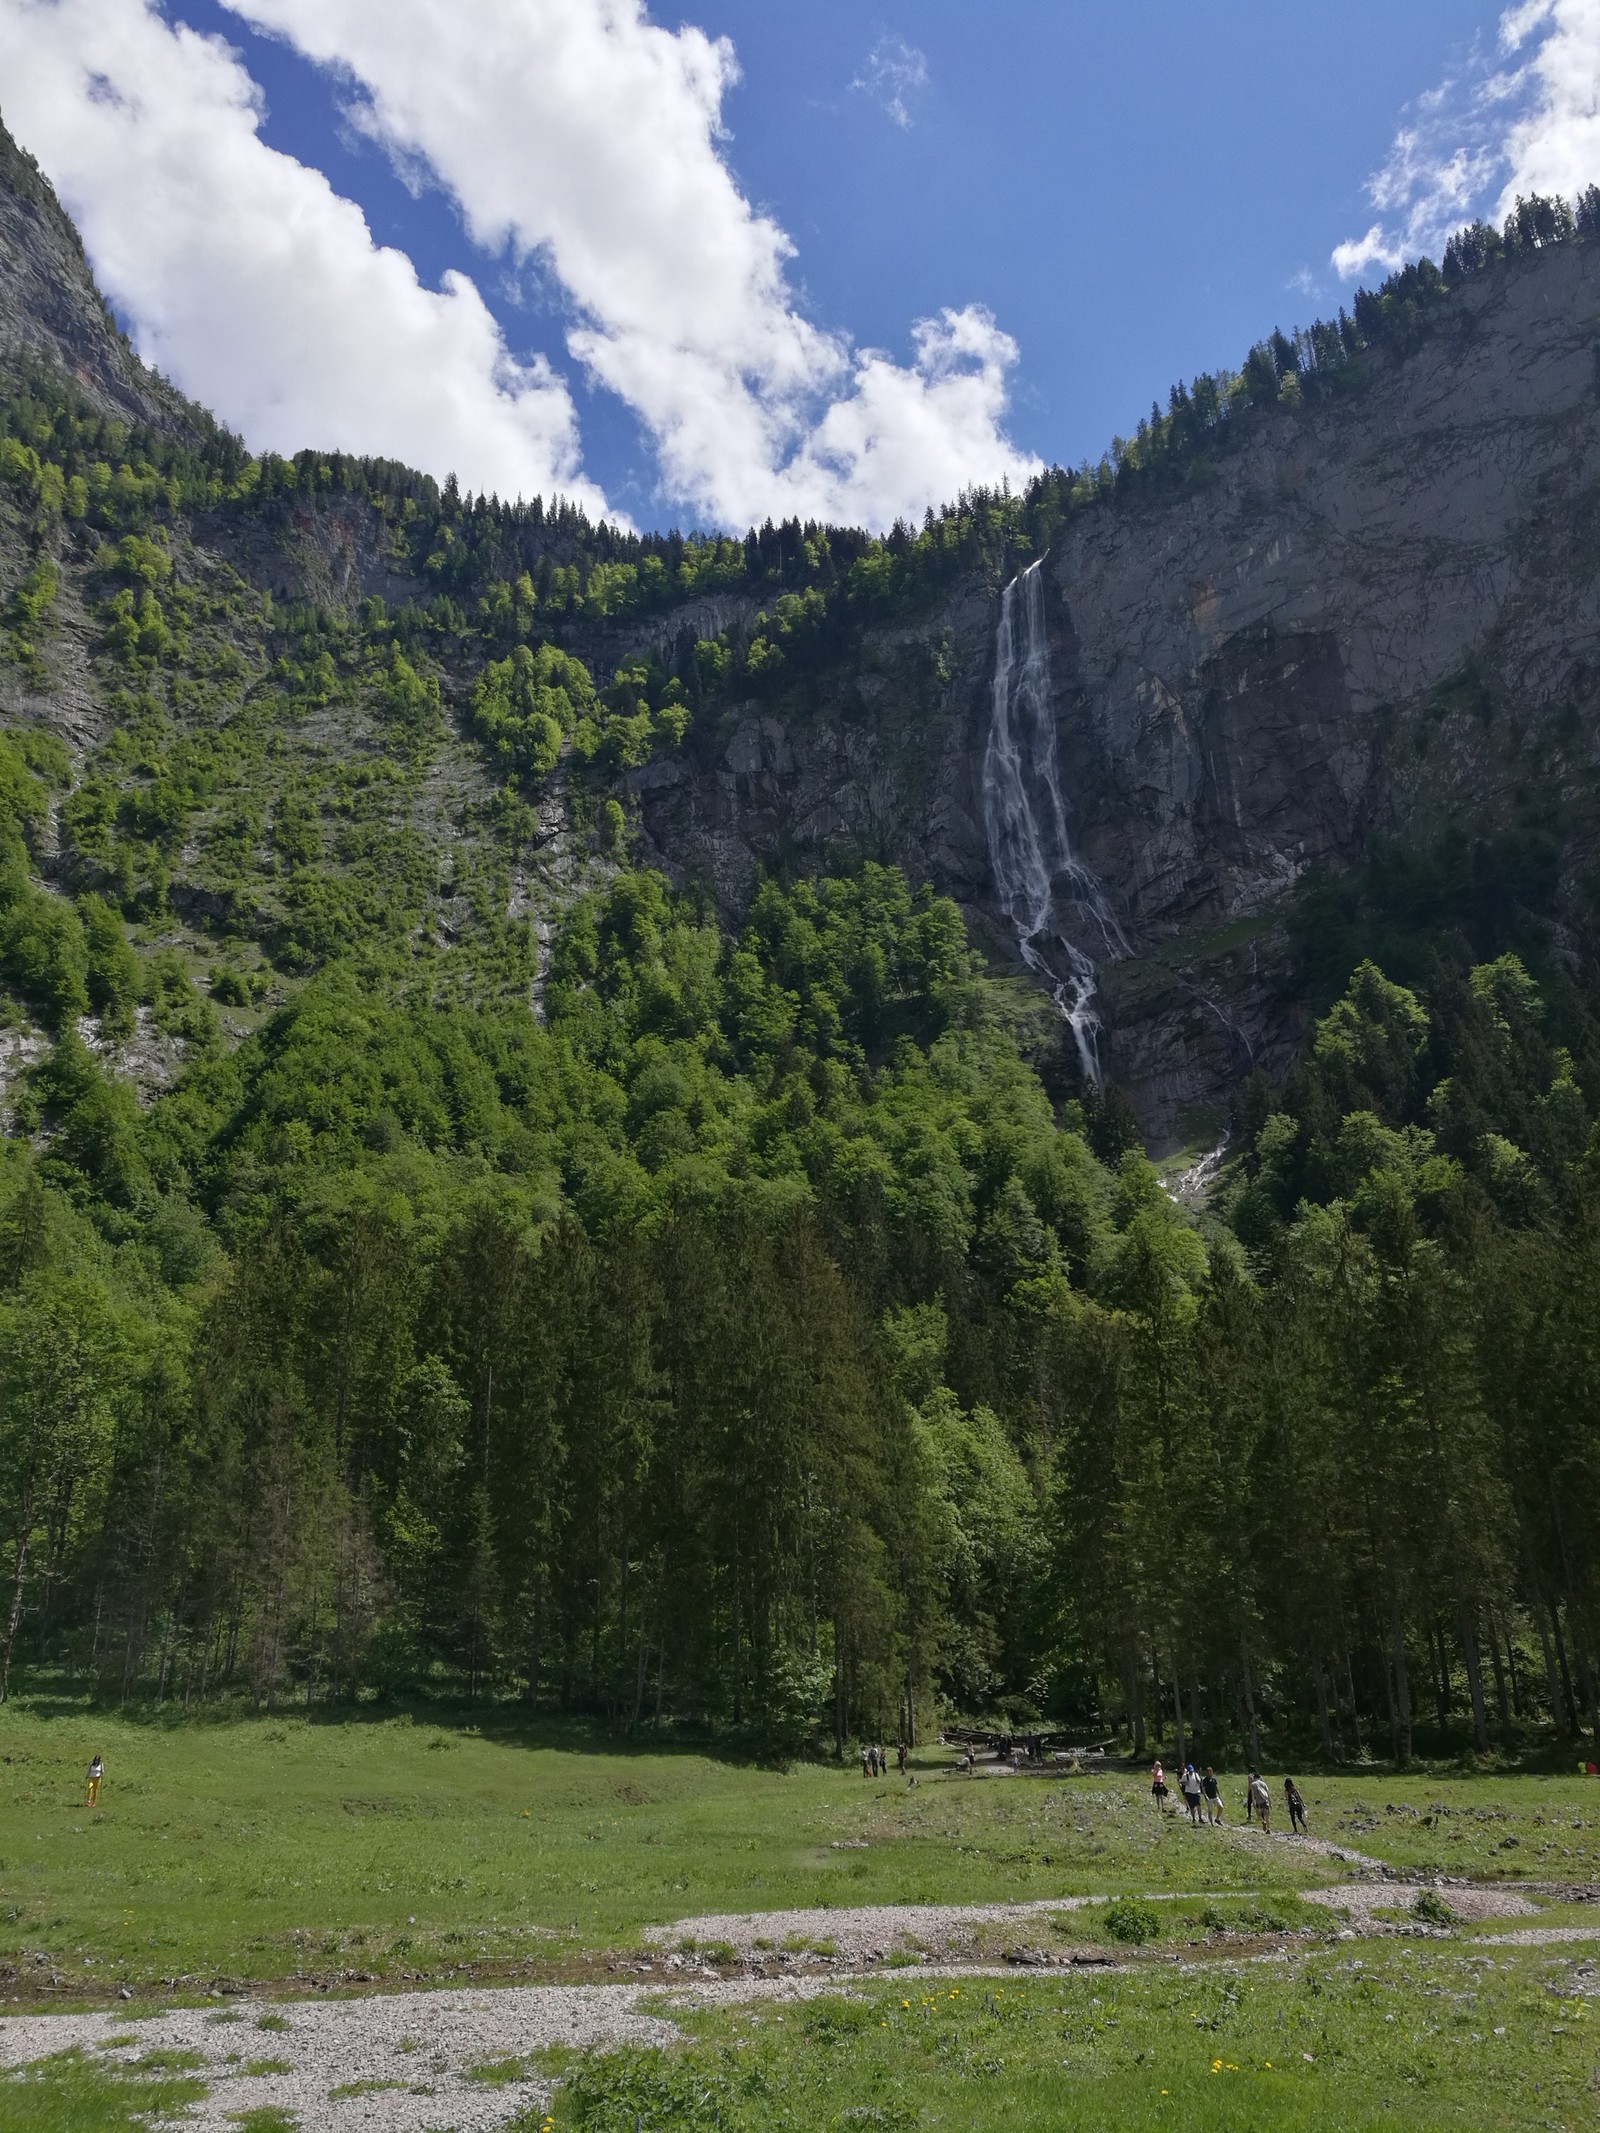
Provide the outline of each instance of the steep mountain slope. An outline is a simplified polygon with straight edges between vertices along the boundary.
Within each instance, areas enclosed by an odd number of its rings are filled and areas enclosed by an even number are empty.
[[[90,406],[112,418],[149,424],[178,436],[190,436],[207,421],[138,361],[114,323],[96,289],[81,242],[36,163],[0,124],[0,360],[13,375],[19,362],[41,361],[63,371]]]
[[[198,964],[225,932],[264,997],[362,931],[354,916],[379,882],[409,884],[386,922],[444,950],[477,938],[503,962],[506,925],[544,932],[586,872],[605,869],[621,843],[738,915],[762,872],[825,871],[883,859],[955,896],[1000,969],[1015,966],[1015,942],[996,907],[979,790],[1002,582],[1041,548],[1067,828],[1106,891],[1132,952],[1101,971],[1105,1059],[1158,1147],[1202,1133],[1244,1071],[1288,1061],[1306,1008],[1285,917],[1308,867],[1348,868],[1379,839],[1491,838],[1539,824],[1557,850],[1540,917],[1571,951],[1588,857],[1596,712],[1596,482],[1600,475],[1600,245],[1569,242],[1496,263],[1357,356],[1321,391],[1287,371],[1275,405],[1240,412],[1224,440],[1171,469],[1079,484],[1065,512],[1045,497],[975,511],[944,546],[793,528],[689,562],[663,542],[643,553],[570,519],[502,522],[398,471],[314,460],[260,472],[132,358],[96,296],[76,238],[33,165],[0,143],[0,362],[56,376],[96,415],[117,417],[211,471],[166,485],[148,513],[47,511],[19,478],[0,497],[0,596],[47,550],[59,574],[52,625],[0,673],[0,711],[59,732],[112,811],[96,846],[68,804],[54,863],[64,881],[119,876]],[[530,776],[483,744],[482,674],[521,637],[577,658],[612,705],[605,734]],[[167,647],[116,650],[107,626],[118,599],[167,601]],[[179,826],[152,841],[130,817],[129,792],[189,778]],[[298,888],[275,824],[310,799],[320,883]],[[160,746],[129,754],[130,703],[186,663],[184,684],[162,693]],[[394,747],[396,657],[429,699],[408,751]],[[149,521],[165,545],[146,584],[115,540]],[[524,570],[529,604],[517,620],[511,586]],[[675,674],[685,717],[660,699]]]
[[[1060,742],[1072,833],[1120,912],[1136,956],[1107,974],[1111,1064],[1158,1138],[1253,1059],[1280,1066],[1297,1024],[1273,916],[1308,865],[1347,866],[1377,833],[1429,839],[1453,822],[1473,834],[1509,824],[1537,780],[1548,810],[1589,798],[1595,761],[1600,604],[1595,575],[1600,471],[1600,248],[1576,244],[1515,262],[1457,291],[1416,347],[1373,352],[1354,391],[1261,418],[1241,448],[1195,472],[1184,493],[1121,497],[1070,522],[1046,563]],[[716,767],[660,764],[637,775],[646,822],[663,853],[694,856],[733,886],[759,855],[891,848],[928,871],[982,919],[991,893],[975,783],[990,705],[994,588],[963,583],[928,625],[878,639],[850,700],[745,722]],[[1563,882],[1588,858],[1588,811],[1563,836]],[[952,678],[920,687],[906,672],[935,644]]]
[[[448,1691],[725,1727],[776,1755],[979,1710],[1146,1738],[1153,1712],[1259,1760],[1262,1724],[1406,1760],[1435,1670],[1441,1753],[1458,1682],[1478,1750],[1503,1742],[1600,1731],[1600,1435],[1596,1428],[1600,1035],[1594,573],[1600,191],[1466,233],[1341,316],[1174,394],[1105,464],[960,501],[886,537],[791,522],[734,539],[639,536],[324,449],[260,459],[140,370],[107,322],[71,231],[33,167],[7,149],[0,287],[0,1284],[0,1666],[69,1665],[117,1693],[345,1702],[356,1690]],[[1134,1140],[1203,1156],[1171,1195]],[[1139,1108],[1085,1083],[1098,1055]]]

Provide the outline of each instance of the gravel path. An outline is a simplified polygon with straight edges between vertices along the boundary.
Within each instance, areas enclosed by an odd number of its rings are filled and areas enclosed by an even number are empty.
[[[746,1956],[795,1954],[817,1949],[854,1964],[881,1961],[897,1953],[958,1958],[971,1947],[977,1930],[989,1924],[1018,1925],[1037,1921],[1042,1914],[1074,1910],[1110,1900],[1102,1896],[1068,1896],[984,1905],[883,1905],[737,1914],[707,1914],[644,1930],[646,1941],[659,1947],[691,1942],[701,1949],[723,1944]],[[1185,1898],[1209,1896],[1213,1891],[1160,1892]]]
[[[472,2080],[472,2069],[532,2054],[545,2047],[668,2043],[681,2034],[671,2022],[641,2003],[662,1997],[660,1985],[528,1987],[428,1992],[291,2003],[240,2002],[223,2016],[200,2009],[173,2010],[137,2020],[115,2013],[10,2017],[0,2022],[0,2065],[17,2065],[77,2047],[126,2066],[156,2050],[200,2053],[210,2093],[180,2121],[186,2127],[224,2133],[244,2110],[269,2106],[291,2115],[301,2133],[496,2133],[519,2114],[548,2101],[553,2084],[530,2066],[499,2086]],[[840,1989],[838,1979],[814,1977],[698,1983],[670,1988],[673,2001],[709,2004],[806,1998]],[[282,2063],[283,2071],[249,2073],[250,2062]],[[261,2020],[289,2025],[262,2030]]]
[[[626,1984],[458,1989],[284,2003],[240,2001],[224,2009],[185,2008],[133,2019],[125,2011],[0,2018],[0,2066],[14,2066],[77,2047],[124,2065],[160,2051],[198,2053],[209,2092],[181,2123],[202,2133],[223,2133],[250,2107],[276,2107],[306,2133],[498,2133],[521,2113],[548,2102],[553,2083],[526,2062],[495,2085],[472,2079],[474,2069],[527,2058],[547,2047],[669,2043],[680,2034],[669,2017],[673,2006],[804,1999],[836,1991],[901,1951],[919,1957],[918,1977],[997,1974],[975,1945],[984,1926],[1025,1926],[1046,1913],[1080,1909],[1109,1899],[1081,1896],[975,1906],[914,1905],[700,1916],[646,1932],[661,1967],[655,1976]],[[1409,1905],[1425,1884],[1383,1879],[1304,1891],[1305,1900],[1347,1911],[1354,1932],[1383,1932],[1375,1910]],[[827,1971],[725,1979],[690,1976],[700,1957],[679,1946],[692,1938],[701,1950],[721,1942],[752,1959],[829,1961]],[[1465,1925],[1536,1915],[1536,1906],[1515,1889],[1441,1888],[1438,1892]],[[1487,1944],[1539,1944],[1600,1939],[1600,1919],[1592,1926],[1532,1927],[1473,1937]],[[1249,1839],[1353,1856],[1315,1839],[1269,1838],[1252,1830]]]
[[[1385,1922],[1372,1915],[1378,1909],[1407,1909],[1426,1888],[1441,1897],[1458,1919],[1467,1924],[1496,1919],[1538,1916],[1538,1908],[1523,1892],[1508,1888],[1456,1888],[1389,1880],[1377,1883],[1354,1883],[1302,1892],[1304,1900],[1348,1912],[1352,1925],[1363,1932],[1381,1930]]]
[[[988,1924],[1019,1925],[1050,1912],[1072,1910],[1109,1899],[1077,1895],[985,1905],[900,1905],[701,1915],[644,1930],[644,1941],[655,1946],[726,1944],[744,1956],[827,1945],[838,1957],[854,1961],[880,1961],[898,1951],[959,1956],[977,1929]],[[1273,1846],[1326,1858],[1374,1874],[1384,1873],[1384,1862],[1318,1837],[1265,1832],[1252,1825],[1236,1824],[1194,1832],[1197,1845],[1220,1838],[1254,1848]],[[1158,1891],[1160,1897],[1189,1899],[1248,1895],[1249,1890]],[[1390,1882],[1371,1902],[1397,1903],[1396,1884]],[[1347,1888],[1341,1884],[1322,1893],[1328,1901],[1342,1902]]]
[[[1236,1823],[1228,1827],[1226,1833],[1232,1840],[1256,1848],[1270,1846],[1288,1847],[1295,1851],[1320,1856],[1367,1871],[1381,1874],[1387,1870],[1384,1862],[1342,1844],[1312,1835],[1295,1834],[1284,1830],[1264,1831],[1254,1824]]]
[[[1592,1925],[1572,1925],[1519,1929],[1488,1935],[1474,1936],[1473,1945],[1541,1945],[1600,1940],[1600,1919]]]

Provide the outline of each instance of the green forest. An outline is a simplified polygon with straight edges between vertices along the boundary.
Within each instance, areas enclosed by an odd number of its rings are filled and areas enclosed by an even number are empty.
[[[1254,415],[1357,389],[1365,351],[1421,333],[1453,287],[1524,249],[1594,238],[1597,201],[1535,204],[1295,341],[1276,335],[1232,378],[1197,381],[1097,468],[1047,474],[1024,495],[980,492],[885,539],[795,523],[729,538],[639,537],[362,460],[254,458],[212,424],[175,436],[106,419],[51,373],[14,369],[0,404],[0,662],[36,708],[0,733],[0,1023],[9,1088],[0,1163],[0,1688],[54,1669],[114,1700],[326,1705],[428,1694],[593,1714],[615,1729],[707,1727],[775,1758],[928,1731],[949,1715],[1260,1755],[1264,1732],[1337,1758],[1600,1737],[1600,1038],[1595,934],[1550,936],[1544,828],[1308,880],[1292,914],[1310,1030],[1288,1081],[1243,1088],[1221,1192],[1200,1216],[1169,1196],[1121,1101],[1056,1071],[1019,982],[986,973],[954,905],[889,867],[762,883],[738,926],[638,862],[621,773],[714,742],[727,707],[850,657],[867,620],[919,610],[962,569],[1001,581],[1079,509],[1193,479]],[[274,539],[346,519],[416,592],[344,603],[291,596],[273,580]],[[638,616],[717,591],[751,596],[755,620],[645,654],[616,633]],[[540,911],[515,896],[553,793],[583,842],[573,894]],[[49,716],[71,642],[109,716],[70,752]],[[448,811],[440,781],[464,761],[478,781]]]

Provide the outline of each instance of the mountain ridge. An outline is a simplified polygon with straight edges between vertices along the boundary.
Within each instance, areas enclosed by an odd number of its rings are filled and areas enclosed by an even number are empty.
[[[1241,370],[1183,387],[1103,464],[961,499],[883,538],[791,521],[730,537],[647,536],[335,451],[259,456],[131,367],[34,172],[19,162],[0,361],[0,1534],[9,1585],[0,1661],[157,1700],[455,1694],[601,1714],[620,1732],[687,1719],[777,1759],[979,1713],[1147,1746],[1156,1712],[1260,1766],[1261,1737],[1407,1761],[1419,1736],[1414,1683],[1434,1680],[1447,1742],[1454,1637],[1475,1750],[1600,1733],[1600,1442],[1592,1393],[1600,1270],[1600,768],[1595,740],[1597,200],[1540,204],[1357,297],[1354,317],[1257,346]],[[1109,1086],[1096,1085],[1050,995],[1062,953],[1097,953]],[[1043,822],[1048,865],[993,863]]]
[[[0,114],[0,252],[8,263],[0,279],[0,357],[12,368],[29,360],[55,363],[90,404],[109,416],[145,423],[181,438],[191,438],[208,420],[137,357],[100,294],[79,234],[38,164],[11,136]]]
[[[1071,832],[1123,920],[1135,953],[1102,971],[1107,1060],[1156,1148],[1178,1147],[1225,1114],[1241,1075],[1288,1065],[1308,1010],[1289,938],[1293,897],[1309,869],[1348,870],[1376,838],[1504,828],[1530,775],[1567,826],[1548,923],[1563,926],[1589,851],[1587,771],[1571,734],[1596,729],[1600,622],[1585,562],[1600,484],[1600,245],[1536,248],[1459,284],[1410,336],[1362,351],[1320,396],[1315,371],[1283,371],[1280,396],[1217,455],[1200,454],[1176,485],[1126,480],[1046,530],[1050,653]],[[597,686],[635,661],[661,668],[727,645],[743,675],[692,720],[682,743],[620,753],[608,786],[639,854],[737,919],[762,875],[892,862],[954,896],[997,968],[1015,967],[1015,946],[995,905],[975,783],[986,729],[1000,583],[1026,554],[1003,529],[906,612],[865,610],[832,650],[804,654],[805,616],[784,636],[783,599],[746,580],[616,617],[579,602],[536,631],[584,664]],[[0,212],[8,240],[0,287],[0,361],[53,365],[93,407],[203,452],[215,427],[136,361],[101,303],[75,233],[33,162],[0,135]],[[453,567],[448,522],[425,557],[403,545],[404,510],[313,479],[279,504],[178,509],[173,536],[262,595],[339,613],[432,600]],[[531,795],[537,829],[508,869],[506,911],[548,931],[567,894],[605,856],[596,837],[598,791],[573,811],[565,758]],[[429,626],[446,718],[443,817],[489,804],[495,776],[472,741],[472,704],[493,645]],[[10,694],[21,716],[57,722],[74,748],[107,731],[106,689],[77,686]],[[538,539],[542,573],[574,548],[552,520]],[[174,903],[203,915],[209,890],[175,877]],[[750,669],[751,647],[776,647],[777,681]],[[84,608],[76,643],[92,662],[93,620]],[[62,614],[72,608],[73,562],[64,550]],[[841,556],[872,544],[826,528]]]

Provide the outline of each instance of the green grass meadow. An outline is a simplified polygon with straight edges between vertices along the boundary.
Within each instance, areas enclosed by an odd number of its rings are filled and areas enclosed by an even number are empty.
[[[706,1912],[894,1902],[976,1902],[1073,1894],[1307,1887],[1342,1877],[1337,1863],[1285,1846],[1239,1846],[1156,1816],[1136,1776],[1005,1781],[957,1779],[939,1750],[918,1758],[919,1784],[863,1781],[855,1766],[803,1765],[786,1774],[688,1749],[628,1748],[579,1726],[497,1730],[410,1716],[334,1724],[293,1717],[144,1722],[16,1701],[0,1712],[0,1962],[19,1973],[5,1997],[103,1999],[125,1981],[141,1993],[223,1977],[267,1983],[341,1970],[382,1977],[559,1967],[577,1956],[635,1946],[642,1926]],[[1600,1781],[1363,1774],[1303,1779],[1317,1832],[1408,1870],[1600,1881]],[[108,1770],[99,1809],[84,1806],[81,1772],[97,1749]],[[1228,1812],[1236,1815],[1241,1779],[1228,1778]]]
[[[0,1709],[0,2012],[127,2003],[129,2015],[232,1984],[273,1991],[604,1976],[649,1925],[716,1911],[1090,1895],[1145,1899],[1124,1969],[940,1982],[904,1970],[823,2002],[695,2011],[682,2050],[596,2054],[567,2063],[554,2114],[561,2133],[710,2128],[1143,2128],[1600,2126],[1594,1945],[1472,1948],[1466,1930],[1441,1940],[1335,1941],[1341,1921],[1296,1899],[1355,1870],[1291,1844],[1241,1844],[1153,1812],[1142,1778],[1128,1774],[1008,1781],[963,1779],[939,1749],[916,1759],[917,1784],[862,1781],[858,1766],[802,1765],[785,1774],[693,1747],[625,1746],[593,1728],[433,1713],[362,1718],[109,1716],[41,1695]],[[1301,1777],[1315,1832],[1408,1872],[1574,1885],[1600,1884],[1600,1782],[1569,1776],[1368,1770]],[[177,2115],[200,2091],[189,2068],[152,2064],[131,2072],[73,2052],[0,2082],[3,2133],[96,2133]],[[1030,1940],[1063,1950],[1107,1939],[1107,1910],[1042,1915]],[[1541,1892],[1540,1924],[1600,1924],[1600,1908]],[[81,1774],[96,1749],[107,1761],[101,1805],[85,1807]],[[1226,1810],[1236,1820],[1243,1774],[1228,1774]]]
[[[634,2127],[756,2133],[858,2128],[984,2133],[1010,2126],[1036,2133],[1141,2133],[1186,2126],[1224,2133],[1367,2133],[1367,2129],[1592,2128],[1600,2111],[1600,2003],[1588,1998],[1572,1951],[1453,1950],[1445,1944],[1367,1943],[1290,1962],[1219,1963],[1177,1974],[1166,1967],[1015,1983],[978,1978],[914,1980],[910,1990],[877,1983],[851,1999],[695,2013],[687,2050],[598,2053],[571,2066],[553,2109],[558,2133],[634,2133]]]

